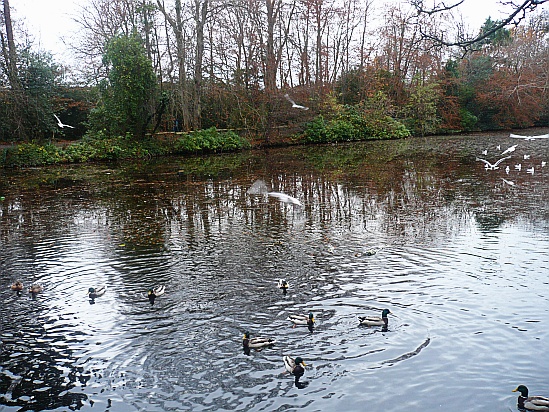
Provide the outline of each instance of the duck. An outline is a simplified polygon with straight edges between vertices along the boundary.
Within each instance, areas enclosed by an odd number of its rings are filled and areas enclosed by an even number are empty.
[[[104,295],[106,291],[106,286],[103,285],[96,288],[92,287],[91,286],[88,290],[88,295],[91,300],[93,300],[99,297]]]
[[[295,377],[295,384],[297,385],[299,384],[299,380],[304,374],[306,365],[302,358],[298,356],[294,359],[293,357],[287,355],[283,357],[283,361],[285,366],[285,369]]]
[[[165,292],[165,286],[163,285],[158,285],[153,288],[149,289],[147,296],[148,296],[149,302],[153,305],[155,301],[156,298],[164,294]]]
[[[285,280],[287,279],[279,279],[277,287],[283,291],[283,294],[287,294],[287,290],[289,287],[289,283]]]
[[[301,314],[289,315],[287,319],[291,321],[294,325],[292,326],[294,327],[298,325],[306,325],[309,329],[309,331],[313,332],[315,320],[312,312],[311,312],[307,315]]]
[[[359,323],[360,325],[373,326],[385,326],[385,328],[388,324],[388,314],[390,314],[391,313],[389,309],[383,309],[381,317],[368,317],[358,316]]]
[[[42,292],[43,291],[43,287],[41,285],[37,284],[33,284],[29,287],[28,292],[34,295]]]
[[[528,396],[529,392],[527,387],[524,385],[520,385],[512,392],[520,392],[517,403],[519,408],[528,410],[545,411],[549,411],[549,398],[542,396]]]
[[[18,294],[23,290],[23,286],[22,282],[18,281],[15,281],[11,286],[11,290],[17,292]]]
[[[243,347],[246,354],[249,354],[250,349],[254,349],[257,351],[261,351],[263,348],[271,346],[275,344],[276,340],[272,338],[258,337],[250,338],[250,332],[246,331],[243,337]]]

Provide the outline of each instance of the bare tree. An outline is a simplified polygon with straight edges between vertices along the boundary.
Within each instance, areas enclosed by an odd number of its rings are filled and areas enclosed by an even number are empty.
[[[4,66],[8,80],[12,89],[15,90],[21,90],[21,85],[17,73],[17,52],[14,39],[13,28],[9,0],[3,0],[3,13],[5,29],[5,34],[0,30],[0,39],[2,48],[2,52],[4,60]]]
[[[524,0],[518,4],[513,1],[501,0],[500,4],[511,7],[509,14],[488,30],[481,32],[477,35],[473,36],[467,36],[460,32],[456,38],[449,38],[443,34],[438,36],[428,33],[422,31],[422,35],[441,45],[450,47],[455,46],[468,49],[473,45],[482,41],[499,30],[509,25],[517,26],[526,18],[527,14],[533,11],[539,6],[545,3],[549,2],[549,0]],[[425,0],[408,0],[415,9],[419,16],[424,15],[433,15],[454,10],[458,10],[465,0],[441,1],[431,6],[425,6]]]
[[[175,37],[175,57],[177,69],[177,79],[178,83],[177,92],[176,116],[182,115],[183,128],[187,130],[191,128],[191,113],[190,109],[191,95],[187,86],[187,49],[186,45],[188,34],[183,30],[186,22],[181,2],[181,0],[175,0],[174,5],[173,16],[167,9],[163,0],[157,0],[157,6],[167,21]],[[168,55],[173,56],[173,51]]]

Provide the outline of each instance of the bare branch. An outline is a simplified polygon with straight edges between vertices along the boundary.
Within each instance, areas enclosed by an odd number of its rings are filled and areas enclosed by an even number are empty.
[[[514,10],[510,14],[488,30],[484,31],[477,36],[469,39],[446,40],[444,36],[438,37],[425,32],[420,28],[421,33],[423,37],[428,39],[443,46],[452,47],[456,46],[468,50],[471,46],[480,42],[489,37],[499,30],[509,25],[518,26],[520,22],[526,18],[527,13],[534,11],[539,5],[549,2],[549,0],[526,0],[521,4],[515,4],[513,1],[499,2],[503,5],[513,6]],[[432,8],[426,9],[423,4],[423,0],[411,0],[412,6],[416,9],[418,16],[425,15],[432,15],[437,13],[454,9],[463,3],[464,0],[448,5],[444,2],[439,3]]]
[[[442,2],[428,9],[424,8],[423,4],[423,0],[411,0],[411,4],[415,7],[419,14],[425,14],[430,15],[441,12],[451,10],[461,5],[466,0],[459,0],[457,3],[449,5],[449,6]]]

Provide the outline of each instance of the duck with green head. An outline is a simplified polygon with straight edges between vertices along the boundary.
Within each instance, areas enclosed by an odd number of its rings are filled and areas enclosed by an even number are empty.
[[[306,366],[302,358],[298,356],[295,359],[290,356],[284,356],[283,359],[285,366],[286,370],[294,376],[296,385],[298,384],[300,379],[304,374],[305,371],[304,366]]]
[[[149,301],[151,305],[154,305],[155,301],[156,298],[164,294],[165,292],[165,288],[164,284],[159,286],[155,286],[155,287],[148,290],[148,292],[147,296]]]
[[[292,328],[298,325],[302,325],[307,326],[310,332],[314,332],[314,327],[315,321],[314,316],[312,312],[311,312],[307,315],[302,314],[290,315],[288,316],[288,320],[290,320],[293,324]]]
[[[104,295],[106,291],[106,287],[104,286],[100,286],[96,288],[92,287],[91,286],[88,290],[88,296],[90,300],[92,303],[96,300],[95,299]]]
[[[373,326],[382,326],[387,327],[388,325],[388,315],[391,313],[389,309],[384,309],[382,312],[381,317],[366,317],[358,316],[359,323],[360,325]]]
[[[246,331],[243,337],[243,348],[246,355],[250,355],[250,349],[254,349],[259,352],[260,351],[267,347],[269,347],[275,344],[276,340],[272,338],[258,337],[250,338],[250,332]]]
[[[549,411],[549,398],[542,396],[529,396],[528,388],[524,385],[520,385],[512,392],[520,392],[517,402],[519,409],[533,410],[538,411]]]
[[[278,288],[282,290],[284,295],[286,295],[289,287],[288,281],[287,283],[286,279],[279,279],[278,286]]]

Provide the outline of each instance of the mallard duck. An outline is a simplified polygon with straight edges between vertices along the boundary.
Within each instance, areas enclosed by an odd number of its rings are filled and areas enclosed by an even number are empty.
[[[310,312],[308,315],[301,314],[291,315],[288,316],[288,320],[289,320],[294,324],[293,327],[297,326],[298,325],[306,325],[309,329],[312,333],[313,332],[315,320],[313,315],[314,314]]]
[[[299,379],[304,375],[305,370],[304,368],[306,365],[301,357],[296,357],[295,359],[290,356],[283,356],[283,360],[286,370],[294,376],[296,385],[299,383]]]
[[[41,285],[37,284],[34,284],[29,287],[28,292],[34,295],[39,293],[43,291],[43,287]]]
[[[271,338],[260,337],[250,338],[250,332],[246,331],[243,337],[243,346],[245,353],[249,354],[250,349],[254,349],[260,352],[264,348],[274,345],[277,341],[275,339]]]
[[[93,300],[99,297],[104,295],[106,291],[106,286],[103,285],[96,288],[90,287],[88,290],[88,295],[91,300]]]
[[[362,325],[373,326],[387,326],[388,324],[388,314],[390,314],[391,313],[389,309],[383,309],[381,317],[366,317],[358,316],[359,323]]]
[[[12,291],[21,292],[23,290],[23,286],[22,282],[18,281],[17,281],[11,285],[11,289]]]
[[[165,292],[165,286],[163,285],[158,285],[148,291],[148,295],[149,302],[153,305],[155,301],[156,298],[164,294]]]
[[[284,295],[285,294],[286,294],[289,287],[289,285],[286,279],[279,279],[278,284],[278,288],[282,290]]]
[[[545,411],[549,411],[549,398],[541,396],[528,396],[528,388],[524,385],[520,385],[512,392],[520,392],[518,399],[518,407],[529,410]]]

